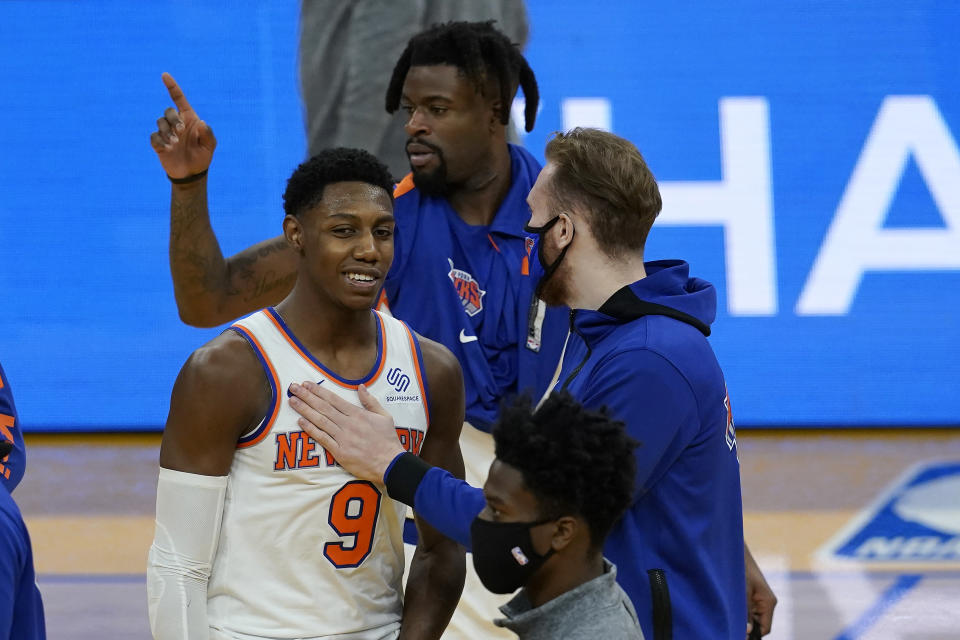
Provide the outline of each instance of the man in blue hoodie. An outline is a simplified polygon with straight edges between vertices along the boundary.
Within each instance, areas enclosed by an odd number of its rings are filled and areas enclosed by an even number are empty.
[[[45,626],[41,596],[36,584],[30,539],[21,514],[11,494],[23,476],[25,465],[25,450],[17,419],[17,414],[9,384],[4,372],[0,365],[0,640],[41,640],[45,637]]]
[[[603,554],[619,567],[618,580],[632,600],[647,638],[743,638],[747,622],[745,571],[749,568],[751,585],[750,617],[761,617],[762,632],[768,632],[775,599],[750,558],[743,539],[739,468],[734,426],[723,374],[707,339],[716,309],[716,292],[709,282],[689,277],[687,263],[677,260],[644,263],[645,239],[662,206],[657,184],[636,146],[616,135],[587,128],[558,134],[546,147],[546,163],[527,199],[532,213],[527,230],[539,235],[538,256],[544,270],[536,291],[549,305],[569,305],[571,331],[551,389],[569,392],[588,409],[607,407],[614,418],[625,421],[630,435],[637,440],[634,502],[607,538]],[[367,449],[372,435],[355,420],[331,411],[314,395],[294,391],[320,414],[300,411],[324,430],[343,435],[337,442],[320,441],[341,463],[356,474],[379,473],[389,487],[415,485],[415,508],[431,503],[431,476],[411,467],[406,458],[379,457]],[[444,533],[457,530],[472,515],[448,503],[447,517],[429,521]],[[351,456],[346,449],[353,438],[362,456]],[[354,466],[364,455],[371,469]],[[349,429],[337,429],[352,420]]]
[[[677,260],[644,263],[644,241],[662,205],[658,187],[642,156],[632,143],[607,132],[578,128],[551,139],[546,148],[547,162],[528,198],[532,214],[528,229],[540,235],[538,256],[547,273],[537,287],[546,303],[569,305],[571,329],[554,387],[569,392],[589,408],[607,406],[614,416],[625,421],[632,436],[638,440],[635,502],[606,541],[605,554],[621,568],[620,582],[633,599],[645,632],[654,638],[653,628],[672,628],[676,638],[741,638],[746,625],[745,572],[739,468],[734,427],[724,377],[707,338],[716,310],[716,292],[709,282],[689,277],[687,263]]]

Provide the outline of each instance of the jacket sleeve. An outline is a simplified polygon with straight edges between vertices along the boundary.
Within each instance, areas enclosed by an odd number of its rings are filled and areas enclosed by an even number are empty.
[[[413,510],[428,523],[447,537],[470,549],[470,531],[473,521],[484,507],[485,502],[482,490],[455,477],[447,471],[438,467],[433,467],[425,474],[416,491]]]
[[[0,486],[0,547],[0,607],[0,639],[5,640],[12,637],[17,592],[21,582],[21,577],[28,552],[24,526],[17,509],[11,497]]]
[[[698,417],[697,401],[688,381],[666,358],[646,348],[615,353],[595,369],[589,382],[584,388],[583,405],[593,409],[607,407],[613,417],[624,422],[630,436],[639,442],[636,452],[636,487],[641,494],[656,482],[676,459],[697,433]]]

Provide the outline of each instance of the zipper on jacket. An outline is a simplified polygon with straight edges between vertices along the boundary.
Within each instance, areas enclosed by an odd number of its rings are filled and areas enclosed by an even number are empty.
[[[570,311],[569,328],[571,332],[577,334],[584,343],[586,347],[586,354],[582,360],[578,365],[565,380],[560,390],[565,391],[574,378],[577,376],[592,354],[592,350],[590,345],[580,331],[575,326],[576,309]]]
[[[647,571],[651,590],[653,629],[653,640],[672,640],[672,614],[670,597],[665,572],[661,569],[651,569]]]

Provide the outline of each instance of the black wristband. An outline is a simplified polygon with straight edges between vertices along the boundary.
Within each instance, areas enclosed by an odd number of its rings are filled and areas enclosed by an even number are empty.
[[[171,183],[176,184],[185,184],[194,182],[199,180],[206,176],[209,170],[205,170],[201,172],[182,178],[174,178],[168,175],[167,176]]]
[[[427,472],[431,469],[431,465],[412,453],[407,452],[400,455],[393,463],[384,480],[385,486],[390,497],[411,507],[414,506],[415,495],[421,481]]]

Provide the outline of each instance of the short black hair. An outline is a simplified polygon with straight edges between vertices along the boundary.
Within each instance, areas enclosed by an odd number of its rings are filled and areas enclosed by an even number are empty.
[[[540,518],[557,518],[567,514],[581,516],[589,526],[592,548],[600,548],[613,525],[630,504],[633,495],[636,463],[634,452],[637,442],[628,435],[622,422],[612,419],[605,410],[595,411],[587,410],[567,392],[553,392],[538,409],[532,410],[529,397],[522,396],[509,405],[505,405],[493,430],[496,458],[520,471],[527,486],[540,503]]]
[[[288,180],[283,197],[285,214],[296,216],[316,205],[322,200],[325,188],[328,184],[353,181],[364,182],[384,189],[392,200],[394,182],[387,167],[369,152],[359,149],[339,147],[324,150],[299,165]]]
[[[451,65],[462,71],[473,83],[478,93],[484,94],[484,83],[494,78],[498,83],[501,105],[500,122],[505,125],[509,122],[511,104],[519,83],[525,95],[525,130],[532,131],[535,122],[539,97],[538,85],[532,70],[516,44],[494,27],[492,20],[483,22],[452,22],[436,25],[412,37],[395,66],[386,95],[386,110],[392,114],[399,108],[404,81],[411,66]]]

